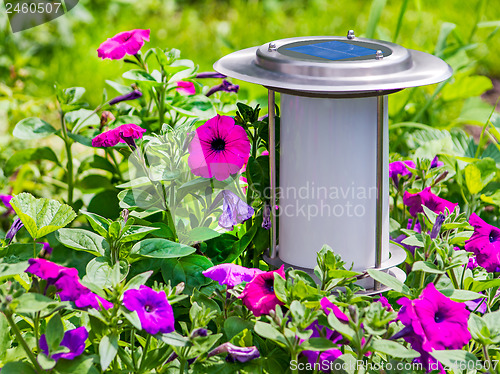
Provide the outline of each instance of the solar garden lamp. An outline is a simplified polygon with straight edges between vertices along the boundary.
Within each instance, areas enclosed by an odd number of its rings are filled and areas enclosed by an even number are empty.
[[[453,71],[448,64],[433,55],[405,48],[390,42],[355,37],[352,30],[344,37],[321,36],[288,38],[231,53],[214,63],[215,70],[230,77],[265,86],[268,90],[269,119],[270,201],[271,206],[279,205],[278,213],[272,208],[271,243],[267,260],[275,264],[281,262],[307,271],[315,268],[317,250],[327,243],[348,264],[353,264],[353,270],[361,272],[372,268],[386,271],[403,280],[406,274],[395,266],[404,261],[406,254],[401,248],[389,242],[388,114],[387,109],[387,96],[406,88],[437,83],[450,77]],[[280,93],[280,134],[279,187],[276,172],[275,92]],[[360,282],[369,292],[381,292],[383,287],[368,277]],[[275,222],[279,214],[279,233]]]

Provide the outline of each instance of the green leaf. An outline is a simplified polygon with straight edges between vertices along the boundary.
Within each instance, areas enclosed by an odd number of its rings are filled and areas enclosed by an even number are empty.
[[[431,355],[445,366],[456,371],[463,371],[459,368],[475,368],[478,361],[477,357],[473,354],[469,352],[462,350],[435,350],[429,354]]]
[[[99,372],[95,366],[93,358],[85,356],[81,356],[71,360],[58,360],[56,367],[57,374],[99,374]]]
[[[137,289],[142,285],[144,285],[151,276],[153,273],[153,271],[148,271],[137,275],[128,281],[124,288],[124,292],[125,291],[129,289]]]
[[[384,8],[386,4],[386,0],[376,0],[372,2],[370,10],[366,34],[366,38],[374,38],[376,29],[382,13]]]
[[[44,198],[37,199],[29,193],[22,193],[13,197],[10,203],[33,239],[40,238],[69,224],[77,215],[69,205],[62,204],[57,201]]]
[[[37,357],[37,361],[42,369],[47,371],[50,370],[55,367],[56,363],[57,362],[53,359],[48,357],[42,352],[40,352]]]
[[[418,261],[413,264],[412,271],[423,271],[427,273],[436,274],[444,274],[445,272],[444,270],[438,269],[438,268],[434,263],[426,261]]]
[[[189,345],[189,339],[183,336],[176,332],[166,334],[162,334],[160,338],[163,342],[169,345],[177,347],[184,347]]]
[[[59,302],[51,299],[41,294],[31,293],[26,293],[15,299],[18,303],[14,310],[18,313],[32,313],[40,311],[50,306],[59,304]]]
[[[447,84],[444,88],[441,93],[443,99],[447,101],[458,99],[466,99],[475,96],[479,96],[485,92],[493,87],[491,80],[488,77],[484,76],[475,75],[471,76],[467,76],[455,74],[455,81]]]
[[[54,352],[59,346],[63,338],[64,334],[64,329],[59,313],[56,313],[50,320],[47,325],[46,331],[45,333],[47,344],[49,348],[49,352]]]
[[[395,291],[406,295],[411,296],[410,289],[404,284],[396,278],[382,271],[371,269],[366,270],[370,276],[375,280],[388,287],[389,287]]]
[[[190,243],[198,242],[203,241],[209,240],[217,237],[221,235],[221,233],[206,227],[195,227],[195,228],[189,231],[186,240]]]
[[[102,288],[109,287],[113,285],[112,279],[113,275],[113,269],[110,265],[108,261],[105,257],[98,257],[91,260],[87,265],[86,270],[86,274],[83,280],[94,284]],[[121,260],[119,265],[120,269],[121,281],[125,278],[128,273],[129,267],[125,260]]]
[[[271,325],[270,324],[259,321],[257,321],[254,328],[255,332],[264,338],[272,340],[272,341],[281,343],[281,344],[286,346],[287,343],[285,337],[275,328]]]
[[[372,341],[371,346],[375,351],[378,351],[391,356],[399,358],[407,358],[409,359],[418,357],[421,355],[413,349],[408,349],[401,344],[394,341],[387,340],[383,339],[377,339]]]
[[[106,237],[108,233],[109,227],[112,221],[97,214],[89,212],[81,211],[79,212],[84,215],[85,215],[88,221],[94,230],[100,235],[104,237]]]
[[[336,345],[331,341],[325,338],[317,337],[319,338],[311,338],[303,342],[300,346],[302,350],[305,350],[320,351],[320,352],[335,348],[336,348]]]
[[[118,336],[115,334],[111,334],[103,337],[99,345],[99,350],[100,362],[102,370],[104,371],[108,368],[110,364],[114,359],[117,354],[118,350]]]
[[[163,278],[166,283],[170,281],[172,285],[176,285],[182,282],[184,282],[186,286],[186,292],[190,292],[194,288],[209,284],[210,280],[201,273],[214,265],[207,257],[199,255],[191,254],[191,255],[184,257],[172,259],[165,259],[162,261],[161,270]]]
[[[162,85],[162,83],[157,81],[153,76],[143,70],[135,69],[133,69],[126,72],[122,75],[123,78],[132,80],[137,81],[150,83],[154,85]]]
[[[59,161],[56,155],[52,149],[48,147],[41,147],[39,148],[30,148],[21,150],[13,154],[8,160],[5,165],[4,170],[5,174],[8,175],[12,174],[18,167],[23,165],[31,161],[40,160],[46,160],[51,161],[59,165]]]
[[[472,338],[484,345],[491,344],[492,342],[490,338],[491,334],[486,323],[482,318],[475,314],[471,312],[468,323],[468,328],[471,334]]]
[[[12,134],[19,139],[28,140],[41,139],[57,132],[57,130],[48,123],[38,118],[33,117],[24,119],[17,123]]]
[[[464,170],[466,184],[469,191],[472,195],[477,194],[491,181],[492,181],[496,174],[496,164],[494,160],[490,158],[484,158],[466,166]]]
[[[439,290],[442,294],[446,296],[455,301],[462,302],[474,300],[483,298],[486,296],[484,295],[479,293],[466,290],[450,289],[441,289],[443,290]]]
[[[132,248],[130,253],[138,255],[145,257],[156,258],[176,258],[190,255],[196,251],[196,249],[192,247],[182,244],[170,241],[166,239],[158,238],[152,238],[143,240],[135,244]]]
[[[3,313],[0,313],[0,361],[3,361],[7,353],[7,349],[9,349],[11,345],[10,332],[9,324],[8,323],[7,319]]]
[[[253,323],[249,321],[243,319],[237,316],[231,316],[224,321],[224,331],[229,341],[235,336],[242,332],[242,331],[246,329],[251,330],[253,329]]]
[[[345,324],[336,317],[334,313],[330,313],[328,316],[328,322],[331,328],[337,331],[345,337],[346,337],[350,340],[352,340],[354,335],[355,335],[355,331],[347,324]]]
[[[154,232],[155,231],[160,229],[156,227],[151,227],[135,225],[133,225],[129,227],[129,229],[121,236],[120,241],[122,243],[140,240],[150,233]]]
[[[77,250],[88,252],[96,256],[103,256],[110,252],[110,248],[108,242],[101,236],[90,231],[82,229],[66,228],[62,228],[56,234],[57,240],[67,247]]]
[[[2,374],[36,374],[36,372],[31,365],[25,362],[7,362],[1,369]]]

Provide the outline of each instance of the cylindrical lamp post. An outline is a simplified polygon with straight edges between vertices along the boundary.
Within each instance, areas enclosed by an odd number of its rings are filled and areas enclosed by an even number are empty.
[[[276,217],[272,217],[270,261],[279,260],[294,267],[313,269],[316,264],[316,252],[326,243],[358,272],[373,268],[390,271],[394,276],[404,276],[394,266],[404,261],[405,252],[389,242],[389,216],[388,133],[387,95],[403,89],[440,82],[450,77],[452,73],[450,66],[437,57],[388,42],[354,37],[354,31],[349,31],[347,37],[302,37],[285,39],[235,52],[217,61],[214,65],[216,71],[231,77],[265,86],[269,91],[269,125],[271,206],[275,206],[279,197],[279,233],[276,232]],[[274,117],[275,91],[281,94],[279,189],[276,185],[275,134]],[[379,289],[376,283],[364,281],[364,287]],[[276,245],[277,236],[279,240],[279,251]]]

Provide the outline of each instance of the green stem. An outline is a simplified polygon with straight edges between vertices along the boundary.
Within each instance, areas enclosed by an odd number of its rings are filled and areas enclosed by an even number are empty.
[[[161,130],[164,123],[165,109],[164,110],[165,94],[165,88],[162,86],[159,97],[159,108],[158,106],[159,114],[159,127]]]
[[[187,360],[185,359],[181,359],[180,362],[179,370],[179,374],[181,374],[185,373]]]
[[[291,352],[292,361],[298,363],[298,354],[295,350],[294,352]],[[298,365],[295,365],[295,369],[292,369],[292,371],[290,371],[294,374],[298,374]]]
[[[64,113],[65,112],[61,111],[61,125],[66,152],[67,160],[67,176],[68,194],[67,201],[68,205],[73,206],[73,192],[74,188],[73,173],[73,161],[71,147],[72,140],[69,138],[68,133],[67,127],[64,118]]]
[[[40,335],[39,332],[40,316],[41,312],[39,310],[35,315],[34,324],[34,328],[35,338],[36,342],[37,352],[40,352],[39,339]]]
[[[145,364],[146,358],[148,351],[151,338],[151,336],[152,335],[148,334],[145,344],[139,367],[139,373],[142,373],[144,364]]]
[[[136,371],[137,367],[137,364],[135,356],[135,329],[132,329],[131,332],[131,344],[130,342],[131,352],[132,362],[134,371]]]
[[[40,365],[38,363],[33,353],[22,336],[20,331],[19,329],[12,318],[12,314],[8,313],[4,313],[5,316],[19,343],[25,351],[29,359],[32,363],[37,373],[42,373],[44,372]]]
[[[455,289],[459,289],[459,285],[457,280],[453,269],[447,270],[450,277],[455,288]]]

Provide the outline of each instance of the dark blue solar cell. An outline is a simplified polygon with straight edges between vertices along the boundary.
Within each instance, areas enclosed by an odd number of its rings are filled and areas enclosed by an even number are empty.
[[[286,49],[288,50],[308,55],[331,60],[338,60],[356,57],[361,57],[375,54],[376,50],[353,44],[346,43],[339,41],[328,41],[319,43],[287,48]]]

